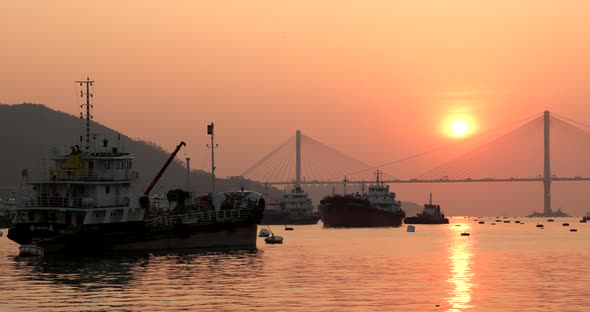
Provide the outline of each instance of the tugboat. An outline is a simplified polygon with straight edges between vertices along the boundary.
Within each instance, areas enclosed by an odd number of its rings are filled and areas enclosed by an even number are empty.
[[[406,214],[401,208],[401,202],[396,200],[396,194],[389,191],[389,186],[383,184],[380,180],[381,171],[376,171],[376,183],[369,186],[369,191],[367,195],[351,194],[346,195],[346,186],[347,178],[344,179],[345,191],[344,195],[335,194],[324,198],[320,201],[320,208],[321,218],[325,227],[400,227]]]
[[[68,253],[95,253],[119,251],[145,251],[202,248],[256,248],[257,225],[261,219],[265,204],[260,193],[246,191],[214,193],[198,196],[179,190],[168,191],[167,198],[170,203],[165,210],[150,204],[149,193],[185,142],[180,143],[142,195],[135,194],[131,191],[139,176],[138,172],[131,170],[134,157],[130,153],[120,152],[116,147],[110,148],[106,139],[100,149],[90,144],[90,87],[94,81],[87,80],[78,82],[86,85],[86,144],[82,149],[77,145],[72,146],[70,153],[57,153],[53,155],[54,167],[37,175],[30,175],[27,170],[23,170],[23,179],[28,187],[24,187],[14,209],[14,222],[6,237],[21,245],[38,247],[45,253],[63,254]]]
[[[291,191],[284,190],[283,197],[279,205],[275,205],[276,207],[268,204],[265,210],[261,224],[276,225],[293,225],[316,224],[320,218],[319,212],[314,209],[312,202],[308,195],[301,187],[296,185]]]
[[[422,213],[418,213],[416,217],[406,217],[404,220],[404,224],[448,224],[449,222],[448,218],[445,218],[444,214],[442,214],[440,210],[440,206],[432,203],[432,193],[430,193],[429,198],[429,203],[424,205],[424,209]]]

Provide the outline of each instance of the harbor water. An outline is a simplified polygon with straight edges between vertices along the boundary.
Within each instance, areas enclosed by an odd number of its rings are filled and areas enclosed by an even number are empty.
[[[23,258],[18,256],[18,246],[3,235],[0,239],[0,311],[114,311],[118,310],[147,311],[177,310],[192,311],[588,311],[590,307],[590,281],[587,262],[590,257],[590,223],[579,223],[579,218],[555,218],[555,222],[533,218],[508,218],[498,222],[493,218],[474,218],[454,217],[446,225],[415,225],[415,232],[407,232],[405,227],[393,228],[325,229],[321,224],[294,226],[294,231],[284,231],[283,226],[272,226],[273,233],[284,237],[283,245],[266,245],[263,238],[259,238],[257,250],[176,253],[127,254],[96,257],[65,257]],[[539,222],[545,224],[543,229],[536,227]]]

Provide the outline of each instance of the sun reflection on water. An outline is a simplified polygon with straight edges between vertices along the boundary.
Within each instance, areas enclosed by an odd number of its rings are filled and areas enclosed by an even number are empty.
[[[449,311],[459,311],[466,309],[473,308],[472,299],[472,292],[475,285],[472,280],[475,274],[473,271],[473,255],[472,251],[473,245],[473,238],[469,236],[461,236],[460,233],[465,232],[469,232],[470,227],[463,224],[460,226],[451,226],[451,236],[447,252],[448,256],[448,262],[450,266],[450,274],[447,280],[450,287],[448,301],[450,307]]]

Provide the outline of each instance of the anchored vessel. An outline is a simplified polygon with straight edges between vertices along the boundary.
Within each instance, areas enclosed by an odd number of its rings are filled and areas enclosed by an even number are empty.
[[[89,144],[90,95],[89,87],[93,83],[88,79],[79,83],[86,84],[87,108],[86,146],[82,149],[78,146],[72,147],[70,153],[53,155],[54,167],[38,175],[32,175],[26,170],[22,173],[27,183],[14,209],[14,222],[8,233],[8,238],[21,245],[33,245],[51,253],[122,251],[137,251],[216,247],[256,248],[257,223],[261,220],[265,201],[259,193],[246,191],[218,193],[196,196],[181,190],[172,190],[166,195],[169,205],[163,208],[151,205],[148,194],[184,143],[179,144],[143,195],[132,194],[132,186],[137,182],[139,174],[132,170],[133,156],[129,153],[121,152],[116,148],[109,148],[107,140],[99,150]]]
[[[264,224],[275,225],[294,224],[292,225],[315,224],[320,220],[320,213],[314,209],[312,202],[307,193],[299,186],[295,186],[291,191],[284,190],[282,201],[277,205],[271,205],[267,204],[267,208],[271,208],[265,210],[262,222]]]
[[[429,203],[425,204],[422,213],[418,213],[416,217],[406,217],[404,220],[404,224],[448,224],[449,222],[448,218],[445,218],[444,214],[440,210],[440,206],[438,205],[432,204],[432,193],[430,193],[429,198]]]
[[[321,216],[324,226],[331,227],[394,227],[401,226],[405,213],[401,208],[401,202],[396,200],[396,194],[389,191],[389,186],[383,184],[380,180],[380,172],[376,171],[376,183],[369,186],[369,192],[365,195],[353,194],[348,194],[340,195],[336,194],[323,198],[320,202],[320,210]],[[346,184],[347,179],[343,180]]]

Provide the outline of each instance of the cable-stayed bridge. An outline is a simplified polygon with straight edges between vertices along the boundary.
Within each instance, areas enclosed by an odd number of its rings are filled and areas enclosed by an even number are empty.
[[[555,181],[590,181],[590,134],[587,130],[590,126],[548,111],[485,133],[479,136],[490,136],[508,128],[512,129],[454,158],[425,170],[418,169],[405,178],[397,177],[389,173],[387,168],[402,165],[407,168],[415,160],[443,154],[458,144],[465,144],[479,137],[468,139],[464,141],[375,166],[364,163],[311,138],[297,131],[295,136],[284,142],[244,172],[243,177],[272,185],[280,185],[364,183],[373,180],[373,172],[378,169],[386,171],[382,176],[383,183],[459,183],[506,182],[529,182],[538,181],[544,183],[544,213],[551,214],[551,183]]]

